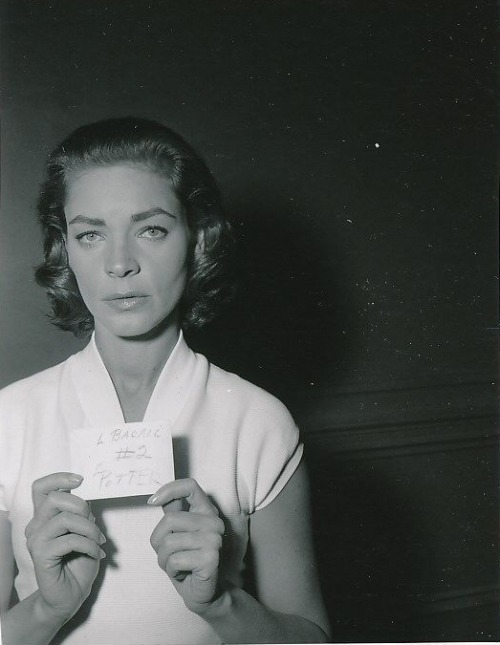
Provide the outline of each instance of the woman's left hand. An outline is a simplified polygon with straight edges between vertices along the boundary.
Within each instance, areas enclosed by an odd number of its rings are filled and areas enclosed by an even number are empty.
[[[162,506],[165,514],[153,531],[150,541],[158,556],[159,566],[166,572],[188,608],[195,613],[201,614],[208,609],[217,596],[219,553],[222,546],[222,538],[225,528],[216,508],[202,489],[194,479],[181,479],[162,486],[147,502],[153,506]],[[189,511],[181,511],[181,499],[187,500]]]

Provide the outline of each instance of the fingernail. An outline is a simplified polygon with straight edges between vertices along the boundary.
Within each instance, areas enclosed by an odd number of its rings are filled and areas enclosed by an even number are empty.
[[[101,549],[99,550],[100,558],[101,559],[102,559],[106,557],[106,553]]]
[[[72,474],[70,475],[69,476],[69,480],[73,483],[80,483],[83,481],[83,477],[80,475],[76,474]]]
[[[105,536],[101,533],[100,532],[99,539],[99,544],[103,544],[107,541]]]
[[[153,494],[147,501],[147,504],[153,504],[158,500],[158,496],[157,494]]]

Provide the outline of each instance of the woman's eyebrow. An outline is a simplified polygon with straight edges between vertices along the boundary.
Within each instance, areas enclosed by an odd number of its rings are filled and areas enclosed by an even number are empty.
[[[151,218],[157,215],[163,214],[172,218],[176,219],[175,215],[158,207],[156,207],[146,211],[132,214],[130,218],[133,222],[140,222]],[[93,218],[82,214],[78,215],[68,222],[69,225],[81,223],[93,226],[105,226],[105,220],[98,218]]]
[[[78,215],[68,222],[68,225],[70,225],[78,223],[82,223],[93,226],[105,226],[105,221],[101,219],[97,218],[92,218],[85,215]]]
[[[136,213],[130,216],[133,222],[140,222],[155,216],[156,215],[163,214],[176,219],[176,216],[173,214],[164,210],[163,208],[156,207],[147,211]]]

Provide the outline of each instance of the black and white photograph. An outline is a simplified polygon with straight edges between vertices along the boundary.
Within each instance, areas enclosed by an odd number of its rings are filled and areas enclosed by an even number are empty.
[[[401,0],[0,0],[1,185],[0,232],[0,622],[2,645],[183,645],[229,643],[388,643],[500,642],[498,324],[498,5],[494,1]]]

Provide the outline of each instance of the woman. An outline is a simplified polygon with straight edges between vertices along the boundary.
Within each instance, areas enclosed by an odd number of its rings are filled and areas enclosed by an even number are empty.
[[[327,621],[320,597],[311,544],[307,483],[297,431],[286,409],[266,392],[214,366],[186,346],[181,328],[205,323],[213,314],[214,303],[222,298],[221,276],[230,233],[221,211],[217,189],[206,166],[177,134],[155,122],[128,118],[100,122],[78,129],[51,154],[38,205],[44,240],[44,263],[37,271],[37,281],[46,288],[52,304],[54,324],[80,335],[93,334],[86,348],[63,363],[4,389],[0,398],[0,534],[2,630],[5,645],[58,643],[119,644],[247,642],[318,642],[326,639]],[[177,479],[163,486],[146,502],[142,497],[92,501],[92,507],[77,494],[83,477],[70,471],[69,432],[73,429],[161,419],[172,426]],[[244,574],[252,562],[255,596],[244,590]]]

